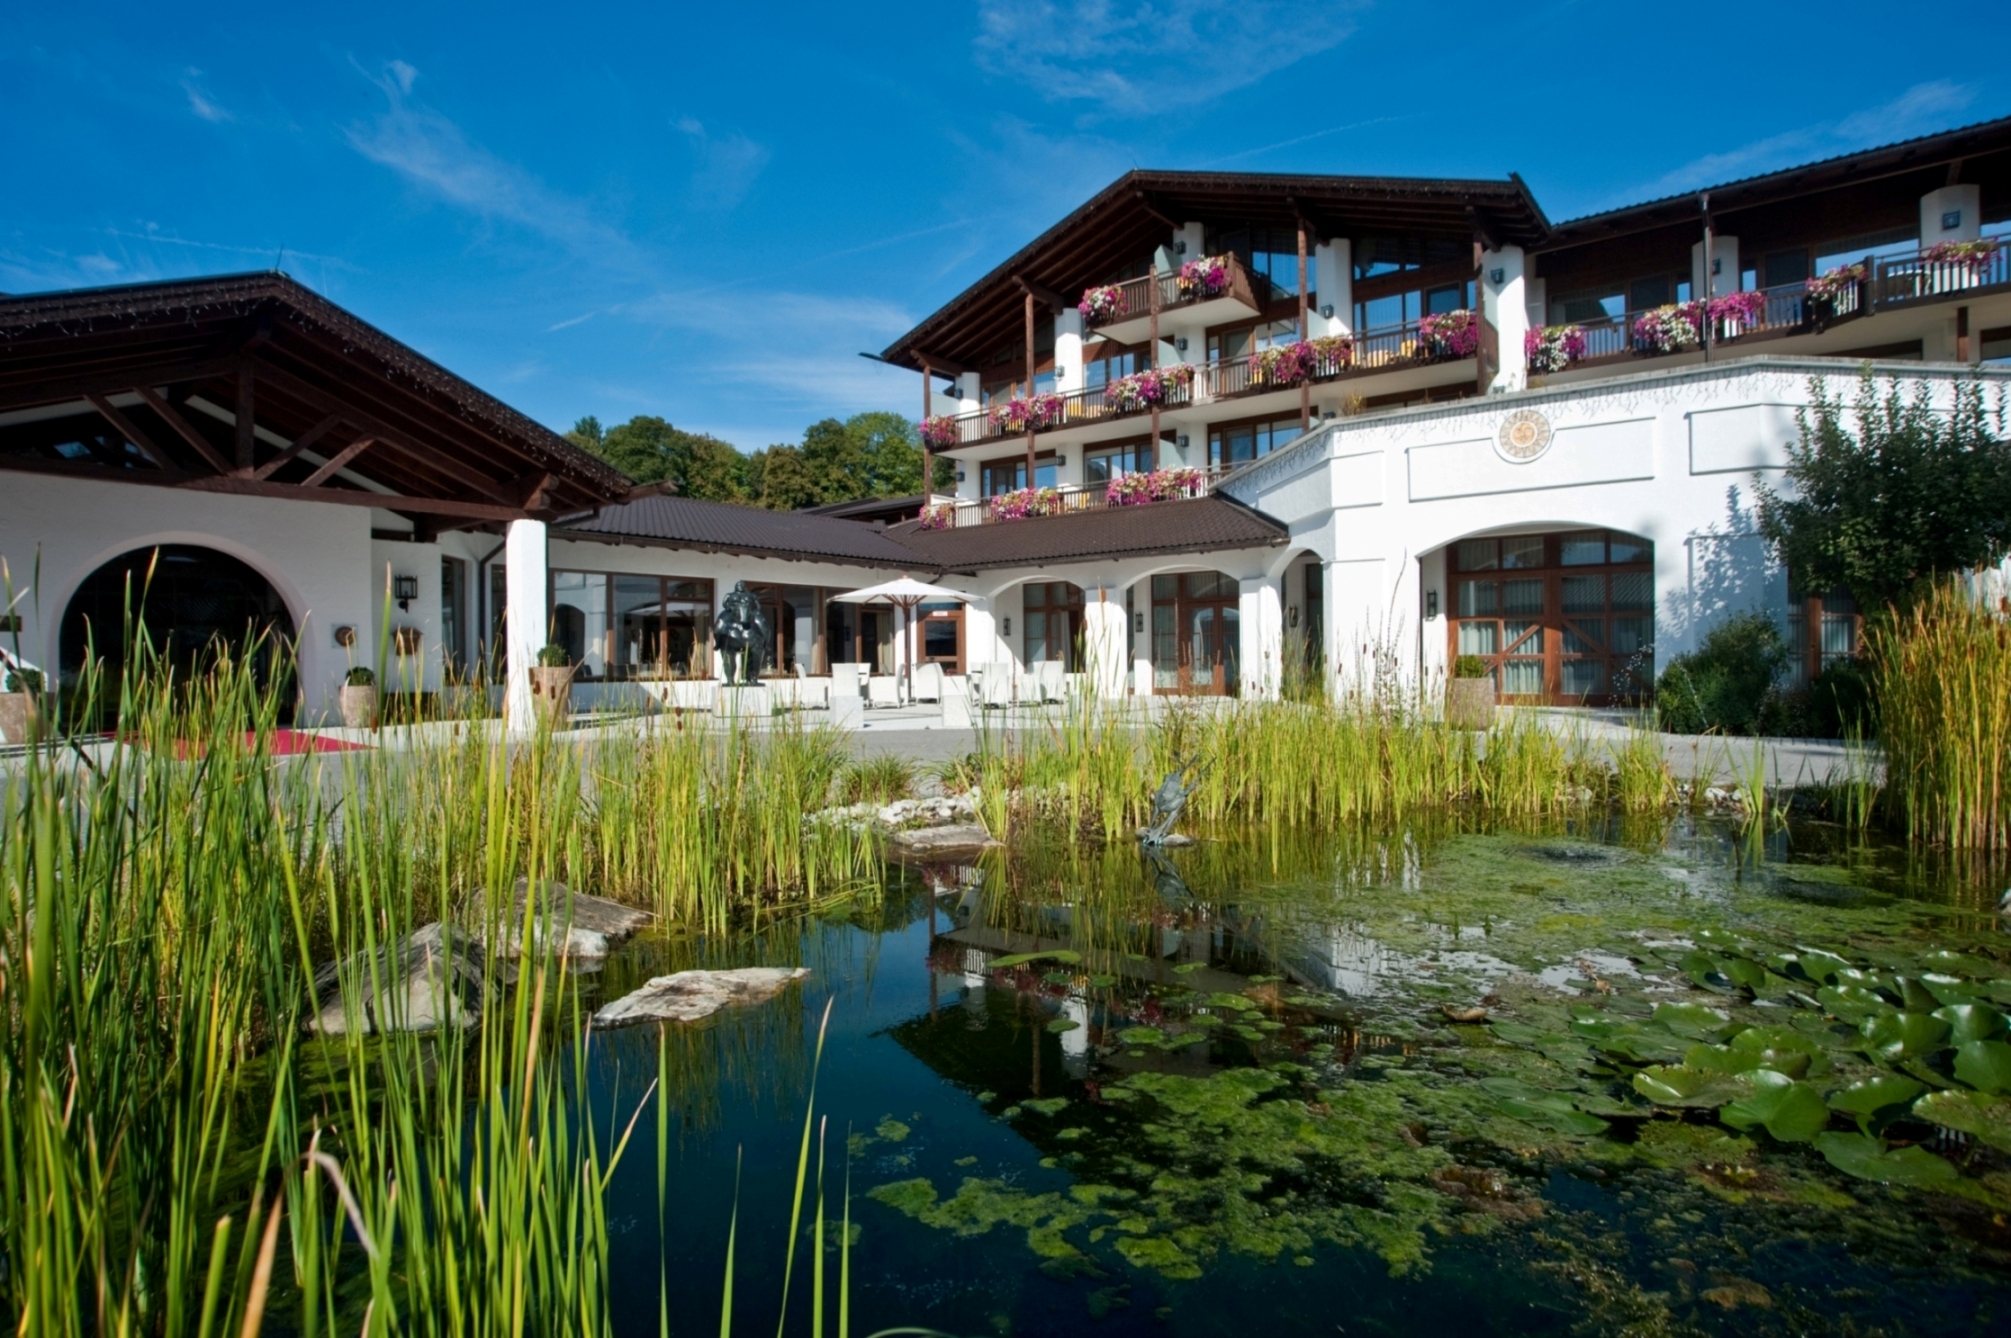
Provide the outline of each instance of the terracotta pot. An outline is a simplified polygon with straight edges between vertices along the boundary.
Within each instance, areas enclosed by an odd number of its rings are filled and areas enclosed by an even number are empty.
[[[371,685],[344,685],[340,692],[340,708],[344,726],[353,729],[371,729],[377,724],[379,698],[377,686]]]
[[[533,666],[529,671],[531,692],[535,707],[541,715],[549,715],[555,729],[565,727],[570,713],[570,686],[574,672],[572,667]]]
[[[1446,723],[1452,728],[1482,730],[1490,728],[1494,719],[1496,703],[1496,688],[1493,678],[1456,678],[1448,681],[1445,708]]]
[[[31,743],[39,730],[40,709],[37,694],[25,692],[0,693],[0,737],[7,744],[21,745]]]

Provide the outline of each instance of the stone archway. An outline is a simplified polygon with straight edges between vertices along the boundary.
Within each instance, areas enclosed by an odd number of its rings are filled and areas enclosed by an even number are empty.
[[[73,681],[91,658],[102,664],[110,680],[121,676],[129,659],[128,626],[135,639],[143,633],[149,645],[182,679],[198,672],[222,650],[239,657],[255,641],[260,648],[255,666],[263,686],[280,688],[279,675],[290,675],[294,623],[280,594],[262,574],[238,558],[211,548],[189,544],[164,544],[131,550],[100,566],[78,585],[64,611],[59,632],[59,665],[65,681]],[[282,711],[291,716],[291,692],[282,692]]]

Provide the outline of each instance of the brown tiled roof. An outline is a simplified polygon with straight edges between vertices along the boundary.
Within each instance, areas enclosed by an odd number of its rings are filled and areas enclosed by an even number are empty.
[[[804,512],[781,512],[736,504],[660,495],[603,507],[597,514],[555,525],[552,536],[764,557],[785,557],[899,570],[921,569],[926,563],[876,525]]]
[[[1281,523],[1225,497],[1211,496],[1192,500],[1086,511],[1003,523],[925,532],[916,521],[887,528],[886,537],[920,556],[927,566],[948,572],[1163,554],[1196,553],[1283,545],[1289,533]]]

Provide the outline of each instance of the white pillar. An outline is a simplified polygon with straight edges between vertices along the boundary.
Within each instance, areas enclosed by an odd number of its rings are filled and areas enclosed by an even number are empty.
[[[1480,293],[1484,317],[1495,327],[1500,365],[1489,387],[1491,393],[1525,389],[1528,363],[1524,339],[1529,327],[1525,275],[1526,257],[1521,247],[1509,246],[1497,251],[1482,252]]]
[[[1175,231],[1168,248],[1173,252],[1176,270],[1180,264],[1203,257],[1206,238],[1205,224],[1190,221]]]
[[[1069,306],[1054,315],[1056,392],[1065,392],[1081,388],[1084,384],[1083,361],[1083,344],[1084,320],[1080,310]]]
[[[1702,254],[1703,244],[1701,239],[1691,245],[1691,291],[1694,298],[1722,296],[1740,291],[1741,278],[1738,240],[1736,236],[1713,235],[1713,265],[1707,267]]]
[[[1941,242],[1975,241],[1979,239],[1981,219],[1980,186],[1975,184],[1959,184],[1939,188],[1921,197],[1919,239],[1923,249]]]
[[[1126,682],[1130,669],[1127,646],[1127,614],[1122,590],[1114,584],[1103,583],[1085,589],[1083,624],[1085,671],[1093,692],[1101,698],[1119,698],[1125,695]]]
[[[965,372],[958,377],[958,391],[961,402],[960,412],[974,412],[982,406],[982,393],[981,378],[979,372]]]
[[[1352,276],[1351,243],[1348,238],[1337,238],[1318,244],[1312,259],[1317,306],[1308,323],[1310,333],[1314,338],[1350,333],[1352,325]]]
[[[1260,576],[1239,581],[1239,643],[1241,694],[1246,698],[1270,698],[1278,695],[1284,647],[1281,592],[1278,579]]]
[[[989,599],[973,596],[966,601],[964,616],[964,638],[966,670],[1005,658],[1000,652],[997,621],[993,602]]]
[[[528,671],[536,662],[537,654],[549,640],[549,562],[546,523],[533,520],[518,520],[508,523],[504,559],[506,566],[506,653],[505,720],[509,733],[530,733],[536,726]]]

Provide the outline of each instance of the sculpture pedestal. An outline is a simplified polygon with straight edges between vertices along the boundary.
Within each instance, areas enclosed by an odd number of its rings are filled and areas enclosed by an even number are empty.
[[[771,694],[764,685],[724,684],[719,687],[715,710],[720,717],[742,718],[767,718],[772,712]]]

